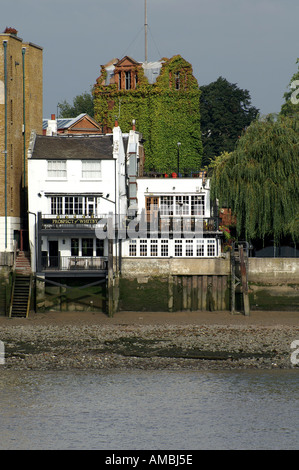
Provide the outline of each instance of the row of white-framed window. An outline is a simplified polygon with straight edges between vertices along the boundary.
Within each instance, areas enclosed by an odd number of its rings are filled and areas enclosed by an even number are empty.
[[[81,163],[82,164],[81,169],[81,175],[82,179],[92,180],[101,178],[101,160],[82,160]],[[48,160],[47,165],[47,178],[52,178],[67,179],[67,160]]]
[[[181,216],[190,215],[194,215],[205,216],[205,208],[206,200],[204,194],[188,195],[182,195],[166,195],[146,197],[146,209],[147,213],[153,213],[156,211],[160,210],[161,217],[166,216],[173,216],[177,215]]]
[[[196,215],[205,216],[205,195],[177,195],[175,196],[161,196],[160,200],[161,206],[161,216],[176,215]]]
[[[50,208],[49,214],[54,215],[97,215],[97,208],[98,198],[95,196],[74,196],[58,195],[56,196],[51,196],[49,199],[49,210]]]
[[[215,257],[219,256],[218,249],[218,244],[216,239],[206,239],[202,238],[186,239],[129,239],[129,257],[197,257]]]

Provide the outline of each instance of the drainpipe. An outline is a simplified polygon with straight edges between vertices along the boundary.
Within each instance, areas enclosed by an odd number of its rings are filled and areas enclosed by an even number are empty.
[[[5,159],[5,251],[7,248],[7,40],[3,40],[4,54],[4,73],[5,95],[5,147],[4,151]]]
[[[24,190],[26,186],[26,127],[25,106],[25,56],[26,48],[22,46],[22,58],[23,78],[23,158],[24,162],[23,163],[24,167],[23,184]]]

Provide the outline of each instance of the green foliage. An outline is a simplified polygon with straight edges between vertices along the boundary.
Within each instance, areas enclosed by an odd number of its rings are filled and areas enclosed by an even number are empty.
[[[65,100],[61,103],[57,104],[60,110],[60,117],[65,118],[73,118],[78,116],[79,114],[84,113],[88,114],[90,117],[94,117],[94,109],[93,98],[92,94],[86,92],[81,95],[77,95],[73,100],[73,105],[71,105]]]
[[[223,152],[230,152],[234,150],[239,137],[256,117],[259,110],[252,106],[249,91],[238,88],[236,84],[229,83],[226,79],[219,77],[216,81],[201,87],[200,109],[201,113],[201,121],[202,139],[204,151],[204,164],[208,165],[210,161]]]
[[[270,119],[254,121],[240,139],[235,151],[228,153],[224,153],[215,159],[212,166],[211,191],[211,197],[219,199],[220,207],[230,207],[237,218],[237,234],[248,240],[259,238],[263,239],[268,236],[274,237],[274,241],[278,242],[281,237],[289,235],[298,239],[299,181],[299,121],[292,119],[281,117],[276,121]]]
[[[117,84],[105,86],[106,71],[103,66],[101,76],[93,90],[94,97],[95,115],[98,122],[105,123],[112,130],[116,116],[123,132],[128,132],[132,127],[132,119],[136,120],[137,129],[143,134],[146,159],[145,164],[146,169],[152,168],[170,171],[177,169],[177,142],[181,142],[180,151],[180,168],[198,169],[201,165],[202,151],[199,108],[200,92],[197,82],[192,73],[192,66],[179,55],[169,59],[164,59],[160,74],[154,84],[149,84],[142,67],[136,67],[135,71],[139,77],[136,89],[128,90],[119,90]],[[175,72],[180,72],[180,88],[176,90],[175,81]]]
[[[295,117],[295,116],[299,117],[299,103],[293,103],[292,101],[292,95],[295,91],[295,96],[293,96],[296,100],[296,101],[299,100],[299,94],[295,89],[299,90],[299,84],[294,84],[295,88],[291,88],[294,81],[299,81],[299,65],[298,66],[298,70],[293,76],[290,81],[289,86],[290,89],[284,94],[285,102],[282,106],[281,109],[281,115],[286,116]],[[299,64],[299,58],[295,62]]]

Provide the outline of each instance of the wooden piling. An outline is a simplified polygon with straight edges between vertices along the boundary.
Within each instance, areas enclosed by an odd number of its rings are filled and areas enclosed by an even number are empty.
[[[241,279],[242,285],[243,300],[244,308],[244,312],[245,316],[250,314],[250,310],[248,292],[248,286],[247,277],[246,266],[244,256],[244,252],[243,247],[241,244],[239,248],[240,262]]]
[[[108,297],[107,302],[107,313],[109,317],[113,317],[114,313],[114,291],[113,286],[114,288],[113,269],[113,240],[109,239],[108,242],[108,270],[107,289],[107,293]]]

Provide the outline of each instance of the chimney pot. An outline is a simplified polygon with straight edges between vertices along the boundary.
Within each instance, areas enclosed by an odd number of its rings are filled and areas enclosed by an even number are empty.
[[[51,120],[55,120],[55,114],[51,114]]]

